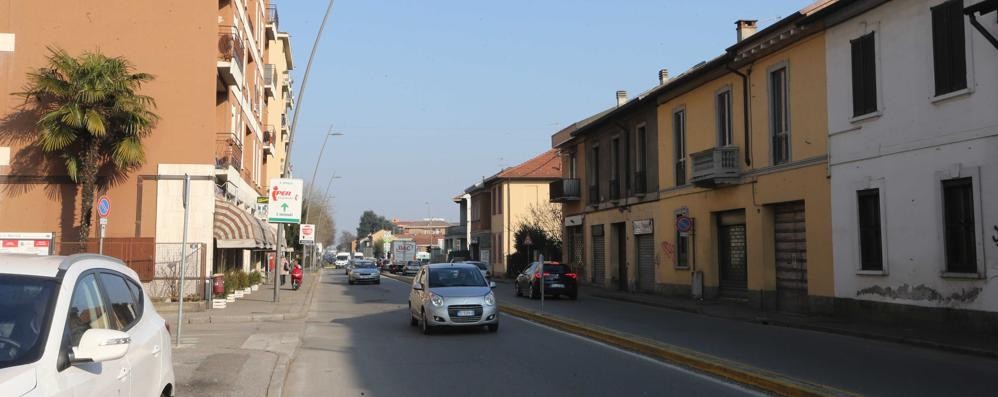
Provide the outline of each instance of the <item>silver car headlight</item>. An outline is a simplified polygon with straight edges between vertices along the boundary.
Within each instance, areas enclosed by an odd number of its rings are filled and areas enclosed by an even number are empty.
[[[484,298],[484,301],[487,306],[494,306],[495,304],[495,296],[493,292],[489,292]]]
[[[444,301],[442,297],[435,294],[431,296],[431,304],[437,307],[442,307],[444,303]]]

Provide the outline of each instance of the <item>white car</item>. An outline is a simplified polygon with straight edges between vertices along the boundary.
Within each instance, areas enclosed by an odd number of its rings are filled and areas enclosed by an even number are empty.
[[[89,254],[72,255],[68,257],[0,254],[0,396],[174,396],[175,386],[170,334],[166,321],[157,313],[142,288],[136,273],[114,258]]]
[[[499,325],[499,313],[494,292],[495,283],[485,280],[477,266],[463,263],[427,264],[420,268],[413,280],[409,301],[409,311],[410,325],[419,327],[424,334],[430,334],[437,327],[485,327],[491,332],[497,332]]]
[[[336,268],[342,268],[346,267],[351,258],[349,253],[338,253],[335,258],[335,260],[334,264]]]

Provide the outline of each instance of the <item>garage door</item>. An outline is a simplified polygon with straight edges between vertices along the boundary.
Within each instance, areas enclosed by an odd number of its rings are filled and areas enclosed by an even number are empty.
[[[805,213],[804,202],[781,205],[774,209],[774,216],[776,271],[777,305],[780,310],[795,312],[805,311],[807,307],[807,271]]]
[[[720,213],[717,217],[718,226],[719,286],[719,292],[721,296],[729,298],[746,299],[747,277],[747,254],[745,216],[743,210]]]
[[[603,285],[606,277],[605,268],[605,237],[603,231],[603,225],[597,225],[592,227],[592,266],[593,270],[592,275],[592,283],[599,285]]]
[[[635,235],[636,242],[638,279],[638,289],[645,292],[653,292],[655,283],[655,251],[654,236],[651,234]]]

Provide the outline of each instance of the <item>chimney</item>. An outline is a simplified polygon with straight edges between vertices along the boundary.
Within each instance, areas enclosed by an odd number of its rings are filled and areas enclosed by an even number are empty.
[[[669,77],[668,70],[666,69],[661,69],[658,74],[659,78],[659,81],[660,85],[663,85],[668,81]]]
[[[623,90],[619,90],[616,92],[617,106],[621,106],[626,103],[628,99],[627,96],[627,92]]]
[[[757,20],[737,20],[736,22],[737,42],[740,42],[756,33]]]

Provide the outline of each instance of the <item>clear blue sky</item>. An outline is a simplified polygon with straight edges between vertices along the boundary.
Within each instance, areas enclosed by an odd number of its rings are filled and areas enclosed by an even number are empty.
[[[389,218],[424,218],[429,213],[455,222],[459,208],[450,200],[476,181],[550,149],[550,136],[565,126],[614,104],[616,90],[627,90],[630,96],[656,86],[658,69],[667,68],[673,76],[716,55],[735,42],[734,20],[757,19],[761,28],[807,5],[810,0],[646,1],[491,1],[439,0],[427,1],[337,0],[316,57],[305,96],[292,155],[296,176],[309,180],[328,125],[347,135],[331,138],[320,166],[316,184],[323,189],[334,171],[343,178],[333,181],[334,213],[339,230],[355,230],[361,213],[368,208]],[[321,0],[288,0],[279,2],[280,29],[292,34],[297,91],[326,2]]]

